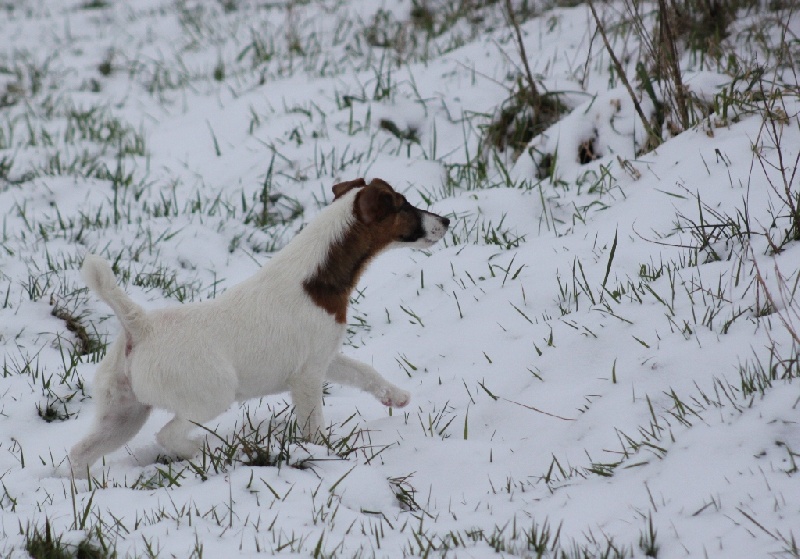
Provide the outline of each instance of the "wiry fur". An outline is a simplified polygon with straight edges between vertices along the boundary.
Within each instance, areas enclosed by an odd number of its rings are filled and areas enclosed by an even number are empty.
[[[449,220],[412,207],[379,178],[368,185],[361,179],[333,187],[337,198],[285,248],[252,277],[213,300],[147,312],[134,302],[117,284],[109,264],[99,256],[87,255],[82,270],[87,285],[116,312],[124,332],[113,344],[95,375],[94,391],[97,413],[92,430],[70,451],[70,462],[75,475],[86,475],[89,467],[101,456],[123,445],[142,427],[152,407],[167,409],[176,415],[156,436],[160,445],[181,457],[191,457],[201,448],[201,441],[188,436],[195,423],[207,422],[227,409],[235,401],[289,390],[303,435],[311,439],[323,430],[322,387],[324,379],[355,386],[375,396],[386,405],[401,407],[409,403],[409,393],[383,379],[373,368],[338,353],[346,327],[342,318],[351,289],[371,257],[389,246],[429,246],[444,236]]]

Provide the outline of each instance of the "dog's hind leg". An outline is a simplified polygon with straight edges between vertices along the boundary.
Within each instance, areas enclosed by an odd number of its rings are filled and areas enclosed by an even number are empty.
[[[410,400],[410,393],[396,386],[385,379],[373,368],[368,365],[341,354],[336,354],[328,368],[326,378],[337,383],[353,386],[371,394],[387,406],[398,407],[404,407]]]
[[[95,389],[94,398],[97,408],[93,426],[89,434],[74,446],[70,452],[70,464],[73,474],[77,477],[84,477],[88,475],[88,468],[98,459],[122,446],[138,432],[149,416],[150,408],[137,400],[132,390],[130,381],[124,370],[124,336],[121,336],[99,367],[95,379]]]
[[[320,433],[324,433],[324,422],[322,410],[322,390],[323,380],[319,368],[306,366],[300,374],[290,380],[290,391],[295,410],[296,421],[304,439],[314,442]]]
[[[147,399],[157,407],[167,409],[176,415],[159,431],[156,437],[158,443],[166,450],[182,459],[190,459],[202,451],[206,436],[190,434],[200,425],[213,419],[227,410],[235,400],[236,372],[232,365],[212,352],[198,351],[190,357],[184,356],[180,365],[192,372],[184,375],[182,380],[175,381],[176,372],[161,374],[162,382],[158,387],[150,386]],[[151,365],[157,367],[157,361]]]

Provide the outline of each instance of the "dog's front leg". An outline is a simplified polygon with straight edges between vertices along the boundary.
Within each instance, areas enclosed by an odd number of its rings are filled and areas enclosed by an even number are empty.
[[[387,406],[398,407],[404,407],[410,400],[410,393],[385,380],[373,367],[341,354],[336,354],[327,371],[327,379],[342,384],[353,386],[371,394]]]

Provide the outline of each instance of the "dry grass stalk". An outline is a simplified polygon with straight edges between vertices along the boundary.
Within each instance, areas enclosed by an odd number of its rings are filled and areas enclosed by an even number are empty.
[[[625,86],[634,105],[634,107],[642,122],[648,135],[648,140],[647,145],[655,147],[661,143],[660,136],[653,128],[649,119],[645,116],[638,99],[620,61],[616,56],[610,44],[603,24],[596,11],[592,0],[587,1],[606,49],[611,58],[618,75]]]

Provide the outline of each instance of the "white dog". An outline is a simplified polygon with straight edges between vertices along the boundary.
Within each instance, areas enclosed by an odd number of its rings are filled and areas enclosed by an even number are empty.
[[[385,380],[371,367],[338,353],[345,332],[348,299],[367,263],[382,250],[395,246],[428,247],[443,238],[450,220],[414,207],[384,181],[359,179],[333,186],[334,201],[256,274],[213,300],[148,312],[132,301],[118,285],[109,264],[99,256],[87,255],[82,270],[87,285],[112,308],[122,324],[122,332],[98,368],[93,386],[97,412],[91,432],[70,450],[70,462],[74,475],[87,475],[89,467],[103,455],[120,447],[139,431],[153,406],[171,411],[176,415],[159,432],[156,439],[167,451],[188,459],[202,449],[202,439],[188,436],[197,423],[207,422],[228,409],[234,401],[290,390],[302,436],[313,440],[324,428],[322,409],[323,380],[355,386],[375,396],[386,406],[404,407],[409,401],[409,393]]]

